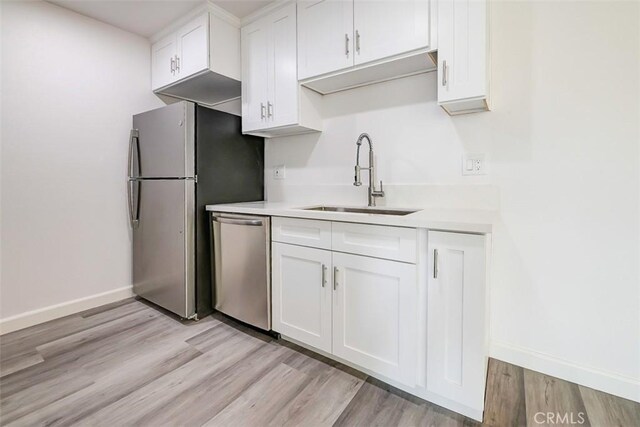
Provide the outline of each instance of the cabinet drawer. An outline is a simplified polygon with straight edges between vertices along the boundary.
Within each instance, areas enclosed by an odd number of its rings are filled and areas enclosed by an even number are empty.
[[[332,250],[405,262],[416,263],[417,239],[417,230],[410,228],[334,222],[332,226]]]
[[[331,222],[327,221],[323,221],[277,217],[273,217],[272,222],[272,241],[325,249],[331,249]]]

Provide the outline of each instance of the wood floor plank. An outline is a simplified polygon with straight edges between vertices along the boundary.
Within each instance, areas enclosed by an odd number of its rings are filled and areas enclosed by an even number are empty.
[[[36,347],[78,332],[92,328],[103,323],[111,322],[134,313],[150,309],[143,304],[127,304],[98,314],[85,319],[78,315],[73,315],[4,335],[0,336],[0,359],[8,358],[33,351]]]
[[[218,324],[186,340],[186,342],[203,352],[207,352],[213,349],[217,348],[225,343],[225,341],[236,335],[240,335],[240,332],[224,323],[218,323]]]
[[[2,378],[0,406],[4,418],[8,421],[19,418],[30,412],[35,411],[91,385],[100,375],[118,370],[137,353],[144,354],[147,350],[144,344],[145,340],[163,332],[154,326],[153,319],[145,316],[131,326],[107,337],[87,343],[84,347],[76,348],[69,352],[60,354],[41,363]]]
[[[13,426],[58,425],[100,426],[107,425],[174,425],[291,426],[311,427],[335,425],[362,426],[478,426],[475,421],[415,397],[332,360],[284,341],[279,341],[219,314],[197,321],[186,321],[142,301],[130,300],[94,309],[0,337],[0,424]],[[622,399],[491,359],[486,393],[485,426],[570,425],[582,410],[585,414],[585,425],[619,426],[640,425],[640,404]],[[546,412],[556,415],[552,423],[546,423]]]
[[[360,389],[357,394],[336,422],[335,426],[382,426],[397,425],[405,409],[409,402],[404,401],[401,397],[380,386],[381,384],[369,379]]]
[[[97,379],[90,385],[34,411],[29,412],[9,425],[30,425],[65,426],[77,423],[98,410],[128,395],[138,389],[202,355],[198,350],[186,344],[169,343],[163,348],[158,348],[154,351],[122,364],[121,368]]]
[[[37,350],[30,351],[7,358],[0,358],[0,378],[27,368],[42,362],[45,360]]]
[[[332,426],[349,402],[356,394],[366,379],[365,374],[352,375],[353,369],[342,369],[342,365],[323,357],[314,355],[300,348],[300,352],[296,351],[291,357],[284,361],[285,364],[309,376],[310,380],[309,384],[283,408],[271,422],[272,426],[298,426],[302,425],[319,426]]]
[[[134,328],[141,323],[145,322],[149,322],[158,314],[150,312],[146,316],[142,316],[137,313],[132,313],[109,322],[105,322],[90,328],[84,329],[80,331],[43,344],[36,347],[36,350],[46,359],[55,357],[65,353],[70,353],[83,350],[90,347],[93,344],[101,341],[110,336],[120,334]]]
[[[575,426],[577,422],[583,419],[581,426],[590,426],[590,422],[577,385],[563,380],[530,370],[524,368],[524,375],[527,422],[527,426]]]
[[[507,426],[526,426],[526,408],[524,382],[524,369],[495,359],[490,359],[487,380],[487,389],[485,402],[484,421],[485,425],[498,427]]]
[[[143,425],[159,425],[165,420],[173,420],[174,424],[178,421],[187,425],[202,425],[222,411],[250,387],[275,368],[286,355],[288,350],[276,345],[263,343],[259,349],[248,354],[240,361],[227,369],[200,380],[189,392],[181,394],[158,410],[148,414],[140,420]],[[191,409],[187,412],[183,409],[189,407]],[[213,353],[204,353],[208,355]]]
[[[63,353],[45,360],[44,362],[6,376],[2,378],[2,387],[0,391],[1,404],[4,405],[7,398],[17,393],[24,392],[30,388],[47,384],[51,381],[53,386],[57,382],[64,382],[66,377],[78,374],[79,369],[86,364],[98,364],[108,359],[133,339],[138,338],[140,334],[157,332],[153,329],[153,319],[142,319],[132,323],[132,327],[120,331],[120,333],[112,335],[101,340],[92,342],[83,347],[68,353]]]
[[[260,427],[271,424],[271,422],[278,414],[304,387],[309,381],[309,376],[280,362],[276,367],[272,369],[262,378],[250,387],[221,412],[204,425],[206,426],[227,427],[231,425],[237,425],[247,427]]]
[[[128,395],[88,417],[83,421],[90,425],[129,425],[133,424],[152,425],[171,423],[185,424],[189,420],[195,418],[201,410],[215,410],[209,402],[217,398],[216,392],[228,392],[228,390],[209,390],[209,394],[198,392],[204,382],[206,388],[215,382],[216,375],[227,371],[252,355],[256,355],[256,365],[258,361],[268,366],[268,353],[259,350],[266,344],[260,341],[249,340],[240,335],[233,335],[219,351],[204,353],[202,356]],[[205,401],[203,405],[197,405],[198,398]],[[214,413],[207,415],[203,422],[211,417]],[[260,356],[266,360],[259,361]]]
[[[640,426],[640,403],[618,397],[586,387],[578,386],[590,421],[593,426],[623,427],[632,426]]]
[[[136,298],[132,297],[122,300],[118,301],[108,304],[97,307],[78,313],[80,317],[86,318],[109,311],[114,309],[128,304],[132,304],[136,302]]]

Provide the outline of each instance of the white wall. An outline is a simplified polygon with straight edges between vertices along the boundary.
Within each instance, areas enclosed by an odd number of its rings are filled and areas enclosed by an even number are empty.
[[[267,166],[287,165],[287,180],[275,182],[267,170],[268,195],[273,199],[297,200],[303,193],[362,204],[366,202],[365,190],[352,187],[356,139],[360,132],[370,132],[378,156],[379,177],[389,184],[424,184],[418,198],[431,205],[440,203],[427,197],[440,194],[436,184],[486,184],[499,190],[500,219],[495,231],[491,312],[492,355],[500,358],[640,401],[640,142],[639,3],[628,2],[492,2],[492,67],[494,112],[449,118],[436,104],[435,74],[422,75],[324,97],[324,131],[320,134],[274,139],[267,143]],[[490,159],[490,174],[485,177],[462,177],[459,169],[463,151],[486,153]],[[455,194],[457,186],[448,186],[444,193]],[[482,204],[476,198],[468,203],[475,208]],[[390,197],[402,188],[388,187]],[[469,187],[463,186],[461,195],[469,195]],[[489,198],[495,194],[479,186]]]
[[[131,285],[130,244],[125,192],[126,163],[131,115],[163,104],[150,91],[149,42],[143,38],[45,2],[8,2],[2,1],[2,120],[1,125],[2,143],[1,192],[2,214],[2,263],[0,293],[0,316],[3,320],[38,309],[120,289]]]

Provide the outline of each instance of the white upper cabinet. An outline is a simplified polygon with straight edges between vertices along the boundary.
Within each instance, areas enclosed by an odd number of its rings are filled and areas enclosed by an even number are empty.
[[[428,52],[435,50],[435,34],[431,9],[436,0],[298,0],[298,62],[299,78],[304,86],[311,88],[321,94],[325,94],[386,80],[433,70],[437,67]]]
[[[453,115],[479,111],[485,111],[489,109],[489,57],[487,0],[440,0],[438,6],[438,102],[449,114]]]
[[[429,0],[354,0],[354,10],[355,64],[361,64],[422,48],[429,47]]]
[[[208,32],[208,14],[203,14],[191,22],[184,26],[176,33],[177,45],[176,67],[177,71],[177,75],[188,76],[204,70],[208,67],[209,51],[208,45],[209,41]]]
[[[267,108],[267,116],[271,121],[270,126],[275,127],[294,125],[298,122],[298,113],[299,101],[298,96],[296,34],[296,4],[292,4],[269,15],[268,23],[271,29],[270,34],[271,39],[268,47],[270,62],[270,73],[271,77],[268,82],[269,90],[269,96]]]
[[[152,90],[156,93],[196,102],[206,105],[214,105],[240,97],[241,92],[240,81],[241,76],[240,57],[240,25],[238,19],[209,5],[207,10],[182,24],[178,22],[151,38],[155,41],[151,46],[152,68]]]
[[[427,337],[427,390],[473,409],[481,413],[484,406],[484,396],[487,361],[486,353],[487,339],[485,302],[486,298],[486,236],[478,235],[428,231],[429,260],[429,273],[427,297],[428,304]]]
[[[152,60],[152,88],[155,89],[165,86],[174,81],[175,77],[176,38],[173,34],[164,38],[152,45],[152,52],[151,56]]]
[[[242,68],[242,119],[243,132],[263,128],[267,117],[268,85],[266,81],[269,72],[268,57],[268,26],[266,20],[260,20],[242,28],[242,53],[243,57]]]
[[[319,0],[304,0],[298,2],[298,76],[300,80],[353,66],[354,62],[353,7],[352,1]]]
[[[317,104],[320,100],[320,95],[299,86],[297,74],[297,66],[296,3],[290,3],[242,28],[242,104],[243,132],[266,137],[298,134],[321,130],[321,120]]]

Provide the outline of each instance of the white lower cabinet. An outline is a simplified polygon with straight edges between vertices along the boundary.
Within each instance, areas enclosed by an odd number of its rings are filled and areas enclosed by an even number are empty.
[[[298,246],[280,243],[272,243],[272,318],[273,330],[327,352],[331,352],[331,315],[332,311],[331,302],[332,283],[331,268],[331,252],[326,250]]]
[[[416,384],[418,327],[416,266],[412,264],[295,245],[286,243],[272,242],[272,322],[274,330],[288,337],[341,358],[356,365],[411,387]]]
[[[415,386],[417,361],[416,354],[417,334],[417,286],[415,265],[405,263],[334,252],[333,257],[334,279],[333,306],[333,354],[346,360],[409,386]]]
[[[427,297],[427,390],[471,408],[482,410],[484,403],[484,394],[487,362],[485,308],[486,254],[486,236],[480,235],[428,231],[429,255],[429,273]]]
[[[376,376],[408,392],[478,420],[482,421],[487,365],[486,278],[491,236],[311,220],[306,227],[303,219],[279,218],[272,222],[274,240],[272,255],[273,329],[290,338]]]

